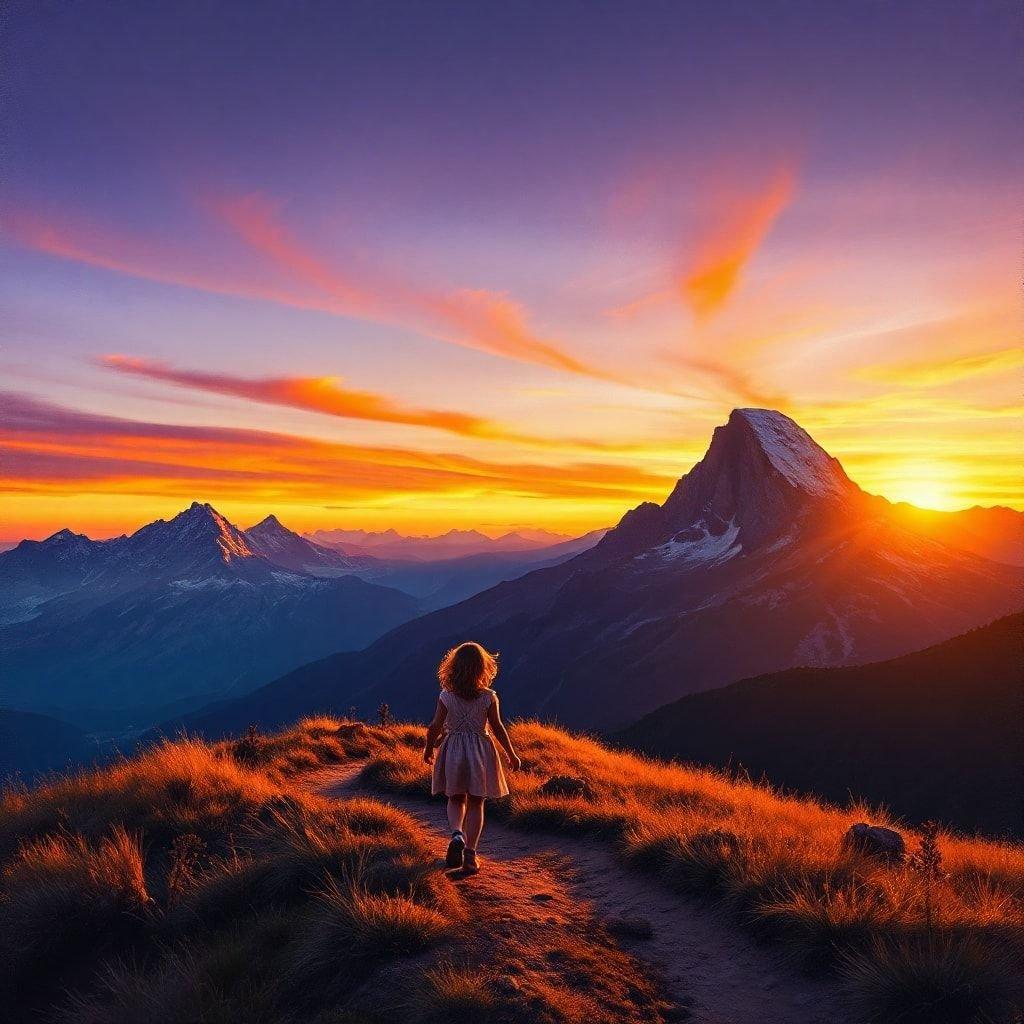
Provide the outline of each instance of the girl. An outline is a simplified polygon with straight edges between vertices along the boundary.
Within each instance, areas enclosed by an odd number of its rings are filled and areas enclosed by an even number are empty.
[[[467,642],[449,650],[440,663],[438,674],[442,689],[433,719],[427,729],[423,761],[433,766],[432,794],[444,793],[448,797],[447,814],[452,833],[446,856],[446,866],[476,873],[479,869],[477,846],[483,828],[485,799],[506,796],[509,791],[495,739],[501,744],[510,767],[516,771],[522,766],[500,717],[498,695],[490,687],[498,671],[497,658],[477,643]],[[443,733],[436,761],[435,748]]]

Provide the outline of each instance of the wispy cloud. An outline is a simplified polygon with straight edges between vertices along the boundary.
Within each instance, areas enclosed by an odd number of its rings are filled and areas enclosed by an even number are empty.
[[[302,242],[282,220],[275,205],[263,196],[253,195],[225,199],[204,197],[199,201],[205,212],[264,261],[257,274],[196,268],[194,259],[172,249],[70,218],[59,223],[22,209],[5,215],[5,234],[16,243],[56,257],[152,281],[227,296],[267,302],[400,327],[443,342],[582,377],[698,401],[707,401],[709,397],[658,379],[657,374],[611,369],[573,354],[565,343],[535,331],[525,308],[509,295],[484,289],[431,289],[382,273],[354,259],[326,258]],[[719,377],[718,394],[729,394],[730,374]],[[738,392],[734,397],[747,401],[750,397]]]
[[[779,216],[793,200],[796,184],[796,174],[789,165],[776,170],[760,188],[750,192],[733,194],[714,204],[719,209],[714,224],[703,236],[697,238],[679,282],[680,291],[698,319],[706,319],[721,310],[737,288],[744,270],[768,235]]]
[[[0,441],[5,447],[5,473],[0,492],[45,494],[110,493],[190,497],[198,493],[248,500],[289,499],[320,504],[425,495],[463,499],[468,495],[612,501],[625,507],[642,497],[664,497],[674,478],[645,468],[604,462],[571,462],[554,465],[484,460],[457,454],[425,452],[409,448],[351,445],[288,434],[243,429],[157,423],[93,414],[9,391],[0,393]]]
[[[857,374],[860,378],[908,388],[929,388],[943,386],[968,378],[997,373],[1007,373],[1024,367],[1024,349],[1015,346],[986,352],[955,356],[948,356],[891,364],[879,364],[862,368]]]
[[[345,418],[432,428],[460,435],[520,440],[522,435],[504,429],[494,421],[455,412],[409,407],[381,394],[349,388],[338,377],[307,377],[249,378],[174,368],[164,363],[118,354],[107,354],[98,359],[101,365],[119,373],[170,384],[175,386]]]
[[[628,453],[646,448],[642,443],[614,443],[584,439],[533,435],[520,431],[494,420],[447,410],[425,409],[407,405],[385,395],[346,387],[339,376],[254,378],[176,368],[165,363],[122,354],[105,354],[97,360],[99,365],[124,375],[167,384],[180,388],[215,394],[341,418],[436,429],[460,436],[554,450]]]
[[[720,396],[721,400],[727,403],[738,400],[745,404],[787,411],[792,403],[789,397],[777,389],[771,388],[757,382],[753,373],[742,370],[737,366],[712,358],[672,351],[665,354],[666,361],[687,373],[695,375],[704,382],[704,386]]]
[[[530,326],[528,311],[510,295],[483,289],[458,288],[448,291],[424,288],[359,265],[343,266],[312,251],[298,239],[280,219],[273,204],[260,195],[229,199],[202,199],[202,207],[251,250],[260,254],[277,274],[277,282],[196,271],[181,254],[85,222],[68,219],[60,223],[26,210],[5,211],[4,234],[18,244],[60,258],[152,281],[219,294],[269,302],[336,315],[401,326],[437,340],[519,361],[607,382],[650,388],[650,383],[634,380],[573,355],[563,342],[543,336]]]
[[[461,289],[447,293],[425,289],[356,267],[341,267],[302,244],[281,220],[274,205],[263,196],[251,195],[227,200],[204,200],[204,205],[246,243],[347,314],[370,319],[399,322],[416,327],[437,338],[504,357],[605,380],[619,378],[572,355],[563,344],[540,336],[529,326],[525,308],[506,295],[479,289]]]

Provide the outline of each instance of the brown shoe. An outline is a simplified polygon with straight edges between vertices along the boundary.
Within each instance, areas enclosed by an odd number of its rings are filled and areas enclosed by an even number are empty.
[[[476,874],[480,871],[479,859],[475,850],[471,850],[467,848],[464,853],[463,864],[463,871],[467,874]]]

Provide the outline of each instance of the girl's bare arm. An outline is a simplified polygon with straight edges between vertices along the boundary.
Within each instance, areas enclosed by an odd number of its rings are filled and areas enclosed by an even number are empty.
[[[495,737],[506,753],[511,767],[517,771],[521,767],[521,761],[515,751],[506,728],[501,718],[496,696],[488,711],[488,722],[493,732]]]
[[[434,752],[443,730],[443,724],[447,714],[447,709],[439,698],[434,716],[427,728],[423,758],[427,764],[432,764],[434,760]]]

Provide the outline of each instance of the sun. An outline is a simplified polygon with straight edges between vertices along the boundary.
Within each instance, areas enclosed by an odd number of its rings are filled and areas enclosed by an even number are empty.
[[[914,463],[900,468],[888,490],[888,494],[892,501],[906,502],[923,509],[950,510],[959,507],[953,479],[945,468],[939,465],[930,463]]]

